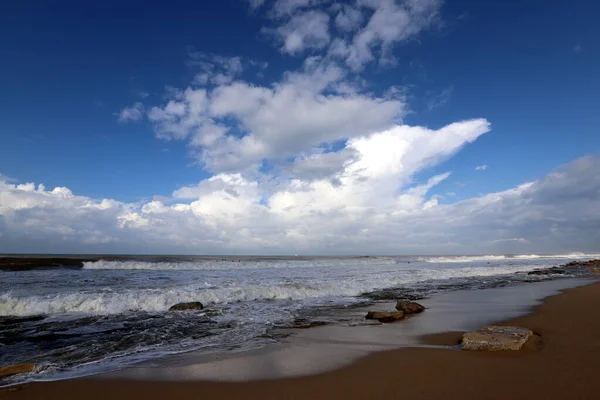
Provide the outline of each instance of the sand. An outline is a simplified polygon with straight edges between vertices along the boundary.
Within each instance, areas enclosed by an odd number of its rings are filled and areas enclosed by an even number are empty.
[[[1,399],[104,399],[196,399],[219,398],[272,399],[364,399],[395,398],[418,399],[599,399],[600,393],[600,282],[591,285],[570,289],[559,295],[548,298],[530,314],[503,323],[531,328],[542,339],[530,342],[525,350],[518,352],[481,353],[442,349],[414,348],[382,352],[370,355],[345,368],[314,376],[273,380],[235,383],[219,382],[158,382],[85,379],[24,385],[16,389],[0,391]],[[423,338],[427,343],[453,345],[461,335],[455,332]]]

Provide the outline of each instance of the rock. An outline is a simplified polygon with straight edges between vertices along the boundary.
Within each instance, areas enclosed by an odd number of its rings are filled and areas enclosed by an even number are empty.
[[[408,300],[398,300],[396,305],[396,309],[405,313],[403,314],[411,314],[423,312],[425,309],[425,307],[418,303]]]
[[[539,269],[538,269],[528,272],[528,275],[544,275],[561,274],[566,274],[566,272],[564,269],[557,267],[551,267],[553,268]]]
[[[314,320],[310,320],[303,318],[296,318],[294,321],[294,325],[290,327],[292,328],[299,329],[305,329],[314,327],[327,325],[329,323],[326,321]]]
[[[22,317],[18,316],[4,316],[0,317],[0,326],[14,325],[29,322],[36,322],[42,320],[47,317],[44,315],[34,315],[32,316],[26,316]]]
[[[600,267],[600,259],[593,259],[595,260],[583,261],[573,261],[568,263],[563,266],[565,267],[591,267],[589,268],[596,267]]]
[[[354,320],[356,321],[352,321],[348,322],[348,326],[354,327],[367,326],[377,326],[382,324],[383,323],[377,320]]]
[[[4,367],[0,367],[0,378],[4,378],[19,374],[32,372],[36,368],[36,364],[24,363],[22,364],[17,364]]]
[[[522,347],[533,334],[531,330],[522,327],[500,326],[486,326],[474,331],[463,334],[461,346],[462,350],[483,351],[514,350],[520,350]]]
[[[368,298],[374,300],[395,300],[399,298],[407,299],[412,300],[419,300],[424,298],[424,296],[416,291],[402,288],[390,288],[386,289],[382,289],[374,291],[361,294],[360,297]]]
[[[200,302],[189,302],[185,303],[179,303],[170,307],[169,311],[179,311],[203,309],[203,304]]]
[[[383,323],[393,322],[404,318],[404,311],[394,311],[390,312],[380,311],[371,311],[366,314],[366,319],[372,319],[377,320]]]

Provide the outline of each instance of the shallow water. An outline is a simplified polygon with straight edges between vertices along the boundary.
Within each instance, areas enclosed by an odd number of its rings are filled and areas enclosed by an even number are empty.
[[[593,255],[532,256],[392,257],[242,257],[172,257],[148,258],[122,257],[118,260],[86,262],[82,269],[41,269],[25,271],[0,271],[0,365],[32,361],[40,366],[37,373],[12,379],[17,380],[58,379],[104,372],[165,355],[201,349],[224,354],[257,344],[256,338],[278,327],[294,325],[297,321],[324,318],[332,322],[344,317],[336,310],[357,307],[381,298],[409,297],[418,298],[460,289],[479,289],[581,275],[577,270],[567,275],[527,275],[528,270],[553,266],[576,259],[593,258]],[[201,301],[206,307],[203,311],[167,312],[177,302]]]
[[[400,322],[375,326],[351,326],[347,323],[340,323],[297,332],[282,343],[276,343],[261,349],[225,356],[219,354],[193,353],[168,357],[150,364],[146,364],[103,376],[98,378],[181,381],[189,380],[242,381],[285,378],[317,374],[340,368],[374,352],[409,347],[449,347],[445,346],[426,346],[419,343],[422,335],[454,331],[469,331],[491,323],[511,319],[525,314],[546,297],[557,294],[562,290],[592,283],[597,280],[585,279],[564,279],[498,288],[475,290],[464,290],[435,294],[431,298],[420,301],[427,309],[424,313],[412,316]],[[357,308],[342,312],[342,317],[353,321],[362,319],[369,308]],[[393,309],[395,303],[381,303],[378,308]]]

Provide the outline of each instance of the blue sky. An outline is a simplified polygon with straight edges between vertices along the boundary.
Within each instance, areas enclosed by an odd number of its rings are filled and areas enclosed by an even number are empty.
[[[154,199],[169,207],[216,195],[203,189],[181,201],[175,192],[223,181],[220,174],[239,174],[245,181],[232,189],[240,199],[243,187],[258,185],[257,193],[248,194],[250,204],[266,206],[271,214],[277,208],[270,204],[292,190],[285,185],[296,178],[316,193],[321,179],[339,188],[339,177],[351,173],[339,164],[357,150],[346,142],[388,130],[396,125],[426,127],[435,131],[455,122],[484,119],[492,128],[464,127],[464,142],[443,146],[420,161],[404,155],[393,178],[395,196],[448,172],[452,174],[431,187],[415,201],[423,206],[432,199],[441,206],[508,190],[526,182],[542,181],[549,172],[580,157],[597,154],[600,147],[599,122],[600,57],[597,40],[600,30],[594,19],[600,8],[595,2],[532,1],[506,2],[419,0],[312,1],[304,0],[236,1],[213,2],[174,1],[154,7],[139,1],[107,1],[102,3],[23,1],[0,5],[0,47],[3,51],[0,75],[2,122],[0,129],[0,172],[12,189],[26,182],[44,183],[45,188],[64,187],[94,203],[109,199],[122,203],[108,233],[98,226],[85,229],[107,238],[97,247],[66,237],[59,244],[68,250],[133,251],[142,245],[123,242],[112,230],[123,229],[123,208],[141,207]],[[201,239],[190,248],[176,240],[163,249],[188,252],[210,248],[244,252],[255,247],[264,252],[288,252],[270,241],[241,244],[226,233],[228,225],[251,230],[255,239],[262,237],[254,221],[241,221],[234,212],[225,223],[206,210],[193,214],[220,232],[219,244]],[[186,90],[205,91],[211,108],[183,121],[166,112],[170,101],[192,106],[194,102],[182,99]],[[17,207],[0,198],[0,215],[5,238],[25,237],[38,244],[48,243],[40,232],[10,232]],[[254,109],[277,93],[276,88],[288,84],[300,100],[281,110],[275,97],[273,109],[281,121]],[[343,196],[352,196],[363,210],[385,206],[362,198],[363,190],[340,191],[322,195],[350,208]],[[332,99],[331,113],[307,106],[300,116],[285,113],[321,96]],[[374,15],[385,8],[405,12],[406,19],[374,21]],[[294,77],[312,82],[327,74],[325,87],[310,87],[307,100]],[[320,252],[346,252],[347,241],[331,232],[335,246]],[[336,19],[340,14],[360,16],[353,26],[342,29]],[[353,109],[347,98],[355,99],[364,118],[336,113]],[[335,143],[332,151],[340,160],[317,155],[325,143]],[[228,130],[211,143],[206,140],[214,126]],[[267,96],[241,110],[238,104],[254,95]],[[304,32],[303,27],[320,17],[327,21]],[[271,233],[293,232],[275,221]],[[287,133],[278,131],[287,121],[298,128]],[[14,213],[2,215],[2,200]],[[122,117],[127,110],[139,111],[134,118]],[[336,40],[346,46],[343,51],[333,49]],[[384,25],[403,28],[390,34]],[[509,233],[503,231],[494,233],[503,241]],[[358,47],[361,32],[366,45]],[[217,72],[226,74],[217,84]],[[203,65],[211,64],[210,77]],[[305,203],[289,200],[298,208]],[[316,211],[332,210],[327,204]],[[238,140],[224,145],[227,137]],[[345,222],[359,217],[346,215]]]

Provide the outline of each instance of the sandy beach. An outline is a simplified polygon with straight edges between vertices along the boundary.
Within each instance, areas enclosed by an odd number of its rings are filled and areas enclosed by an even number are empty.
[[[529,328],[542,338],[528,342],[526,349],[519,352],[480,353],[445,349],[415,348],[381,352],[362,358],[352,365],[327,373],[305,377],[245,382],[160,382],[86,379],[22,385],[16,388],[1,390],[0,397],[8,399],[149,399],[177,398],[182,399],[218,398],[295,399],[326,399],[337,398],[358,399],[375,398],[446,399],[508,399],[512,398],[561,399],[596,399],[600,390],[600,380],[596,379],[600,371],[600,320],[595,306],[600,300],[600,282],[568,290],[563,293],[548,298],[530,314],[501,323]],[[461,333],[451,332],[422,338],[426,343],[440,345],[456,345]]]

